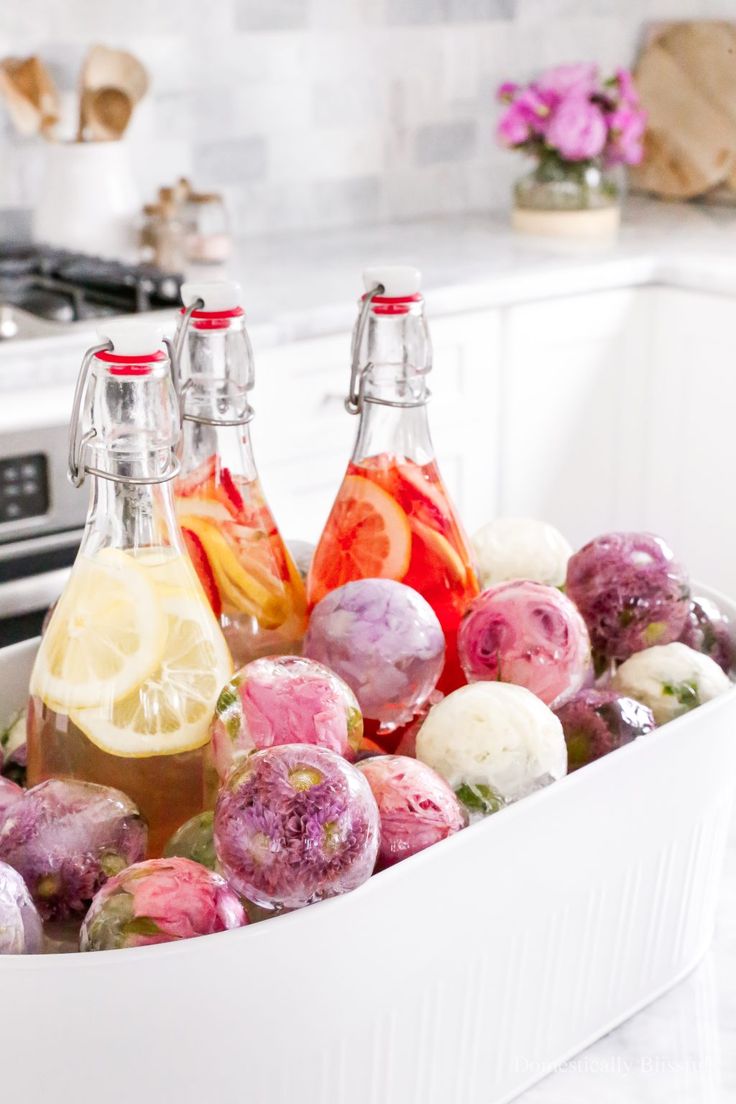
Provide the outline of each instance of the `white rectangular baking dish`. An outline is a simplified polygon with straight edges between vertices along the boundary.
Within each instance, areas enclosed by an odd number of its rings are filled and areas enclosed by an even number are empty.
[[[711,938],[736,768],[736,690],[374,878],[355,893],[243,930],[172,945],[102,954],[0,958],[0,1033],[2,1098],[36,1104],[49,1098],[85,1104],[153,1104],[166,1099],[182,1104],[502,1104],[673,985],[697,964]],[[31,641],[0,652],[0,703],[9,711],[23,701],[35,646]],[[736,605],[712,594],[734,619]]]

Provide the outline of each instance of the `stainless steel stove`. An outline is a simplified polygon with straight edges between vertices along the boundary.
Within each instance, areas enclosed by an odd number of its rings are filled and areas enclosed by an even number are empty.
[[[162,311],[169,321],[180,301],[181,277],[147,265],[129,265],[50,248],[0,243],[0,646],[36,635],[48,607],[60,593],[79,544],[87,508],[87,493],[73,489],[66,477],[69,414],[72,386],[82,354],[99,319]]]

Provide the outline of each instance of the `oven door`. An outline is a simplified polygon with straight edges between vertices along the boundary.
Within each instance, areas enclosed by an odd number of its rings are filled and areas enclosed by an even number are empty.
[[[39,635],[47,610],[60,596],[77,553],[83,530],[81,528],[0,545],[0,647]]]

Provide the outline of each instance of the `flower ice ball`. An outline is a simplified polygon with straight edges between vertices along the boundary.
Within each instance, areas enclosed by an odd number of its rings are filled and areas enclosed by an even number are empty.
[[[324,746],[352,760],[360,747],[363,730],[362,716],[356,697],[348,685],[330,669],[312,659],[293,656],[262,657],[245,665],[223,689],[217,703],[212,729],[212,752],[219,777],[224,778],[235,761],[253,751],[280,744],[302,743]]]
[[[639,736],[651,732],[655,727],[655,720],[651,710],[640,702],[609,689],[586,688],[580,691],[555,712],[563,726],[568,753],[568,771],[571,772],[630,742]]]
[[[687,575],[668,546],[661,538],[648,533],[624,532],[607,534],[597,537],[572,556],[569,562],[566,587],[568,595],[577,606],[587,624],[594,652],[605,660],[624,660],[634,653],[649,647],[676,641],[684,629],[690,607],[690,589]]]
[[[370,877],[375,865],[379,840],[379,812],[366,777],[342,757],[327,748],[305,745],[278,745],[254,753],[233,769],[221,791],[216,806],[214,832],[218,859],[227,880],[239,894],[261,906],[295,908],[355,889]]]
[[[445,640],[438,618],[426,600],[410,587],[390,579],[363,579],[348,583],[334,590],[319,602],[312,613],[304,645],[304,654],[329,666],[353,688],[364,716],[392,728],[409,721],[422,707],[434,689],[444,666]]]
[[[562,725],[550,708],[525,687],[499,682],[477,682],[454,691],[432,709],[417,736],[417,758],[430,766],[442,776],[471,813],[490,813],[565,775],[567,767],[567,754]]]
[[[24,792],[22,798],[6,810],[0,821],[0,859],[12,866],[22,875],[43,919],[64,919],[85,911],[96,892],[110,876],[144,857],[147,845],[147,827],[134,803],[123,793],[113,788],[85,782],[51,779]]]
[[[208,810],[187,820],[171,837],[164,848],[164,858],[184,857],[198,863],[213,871],[216,869],[216,855],[214,845],[214,811]]]
[[[12,867],[0,860],[0,955],[13,954],[34,954],[41,953],[43,946],[43,929],[41,920],[21,875]]]
[[[483,526],[472,538],[481,585],[484,589],[500,582],[523,579],[558,587],[564,584],[568,562],[573,550],[563,535],[552,525],[532,518],[500,517]]]
[[[730,621],[713,601],[699,595],[691,600],[689,614],[679,641],[709,656],[728,674],[734,666],[734,642]]]
[[[466,823],[466,815],[457,798],[444,779],[424,763],[402,755],[386,755],[367,758],[357,767],[366,777],[377,803],[380,817],[380,841],[377,869],[386,868],[436,843],[463,828]]]
[[[22,788],[8,778],[0,776],[0,826],[2,822],[5,814],[13,805],[23,798],[24,792]]]
[[[621,693],[633,697],[649,707],[658,725],[666,723],[727,691],[733,683],[713,659],[679,642],[674,642],[666,645],[656,646],[634,654],[619,667],[612,680],[612,686]]]
[[[242,927],[249,923],[243,905],[221,876],[186,858],[177,857],[150,860],[133,865],[108,881],[95,897],[82,925],[80,947],[81,951],[100,951],[168,943]]]
[[[555,587],[528,581],[514,581],[494,585],[474,599],[464,617],[458,633],[458,653],[467,681],[498,680],[524,686],[552,707],[558,706],[593,678],[590,643],[585,623],[573,603]]]

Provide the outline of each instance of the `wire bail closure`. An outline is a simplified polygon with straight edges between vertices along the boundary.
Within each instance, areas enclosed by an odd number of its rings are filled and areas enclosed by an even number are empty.
[[[384,294],[385,286],[379,283],[368,293],[363,298],[361,309],[353,334],[351,350],[351,372],[349,392],[344,404],[347,412],[352,415],[358,415],[362,409],[365,378],[368,367],[361,369],[359,361],[360,351],[368,317],[374,298]]]
[[[91,426],[83,431],[83,416],[87,401],[92,359],[102,352],[110,352],[113,348],[113,343],[108,340],[88,349],[84,355],[75,386],[70,425],[68,460],[68,478],[75,488],[81,487],[87,474],[125,485],[137,486],[156,485],[174,478],[180,470],[180,463],[173,453],[166,471],[157,476],[137,477],[108,472],[96,467],[84,463],[84,455],[89,444],[96,436],[96,430]],[[167,348],[171,349],[171,343],[166,339]]]
[[[246,425],[251,421],[254,415],[253,407],[246,401],[242,414],[233,419],[215,418],[185,412],[185,397],[192,385],[192,380],[188,379],[182,386],[181,381],[181,359],[190,322],[194,313],[204,308],[205,304],[202,298],[198,296],[184,311],[174,342],[164,342],[171,348],[172,377],[179,405],[180,419],[180,426],[186,421],[213,427],[234,427]],[[247,341],[247,330],[245,335]]]

